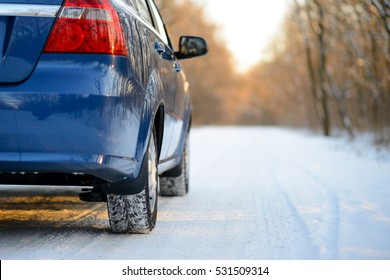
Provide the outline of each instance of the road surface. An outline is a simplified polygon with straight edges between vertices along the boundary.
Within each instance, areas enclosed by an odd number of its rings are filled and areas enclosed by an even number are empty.
[[[158,222],[154,231],[147,235],[119,235],[110,233],[105,203],[87,203],[79,201],[77,196],[79,188],[0,186],[0,259],[223,259],[390,259],[390,153],[380,152],[361,139],[352,144],[342,138],[326,139],[308,132],[269,127],[249,127],[235,128],[201,127],[193,129],[191,136],[191,149],[190,192],[187,197],[159,198]]]

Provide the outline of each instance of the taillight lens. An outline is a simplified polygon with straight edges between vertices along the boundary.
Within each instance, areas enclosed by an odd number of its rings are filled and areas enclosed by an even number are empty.
[[[124,36],[118,16],[116,12],[111,5],[108,0],[66,0],[48,40],[44,51],[48,53],[97,53],[117,55],[127,55],[128,53]]]

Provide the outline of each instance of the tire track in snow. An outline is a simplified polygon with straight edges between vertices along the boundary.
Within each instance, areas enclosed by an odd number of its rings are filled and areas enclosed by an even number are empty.
[[[258,227],[263,234],[263,238],[265,237],[268,252],[267,257],[271,259],[315,259],[318,254],[315,246],[313,246],[312,241],[304,224],[297,213],[295,213],[282,189],[280,189],[275,183],[273,184],[262,188],[257,199],[260,206],[259,211]]]
[[[283,167],[279,175],[275,176],[282,187],[286,189],[286,194],[290,202],[291,206],[309,230],[311,238],[314,238],[313,242],[319,249],[321,259],[338,259],[339,254],[338,249],[338,243],[340,216],[339,203],[337,198],[328,185],[323,182],[324,178],[320,177],[308,169],[310,168],[296,162],[289,162],[285,167],[284,171],[288,170],[289,183],[282,179]],[[294,178],[290,176],[294,173]]]
[[[339,202],[335,194],[331,189],[329,185],[325,185],[324,178],[321,178],[313,172],[306,168],[300,166],[305,173],[311,178],[316,181],[318,186],[324,191],[327,197],[328,206],[327,210],[329,210],[323,214],[325,214],[324,224],[328,225],[328,230],[324,232],[327,237],[325,240],[324,244],[328,244],[328,246],[322,248],[326,248],[324,252],[324,257],[328,259],[338,259],[339,255],[338,249],[338,245],[340,222],[340,207]]]
[[[245,136],[247,129],[242,129],[238,135],[228,135],[224,142],[228,149],[217,148],[215,153],[210,153],[212,149],[208,150],[207,158],[206,167],[195,167],[198,173],[201,169],[206,173],[196,174],[195,178],[207,178],[208,182],[195,182],[199,184],[216,184],[212,189],[222,189],[216,185],[226,184],[221,188],[225,190],[222,196],[233,195],[232,204],[246,203],[240,207],[247,213],[251,213],[250,225],[244,225],[242,236],[245,240],[244,245],[241,250],[245,255],[263,259],[288,258],[310,259],[315,258],[318,254],[309,237],[309,233],[305,227],[298,214],[294,212],[283,190],[275,180],[274,166],[269,164],[275,160],[274,150],[270,149],[273,145],[272,140],[264,138],[263,132],[253,133],[250,138]],[[260,146],[258,142],[267,142],[271,142]],[[237,188],[242,189],[241,193],[237,193]],[[211,166],[210,162],[217,163]],[[210,189],[204,191],[209,193]]]
[[[260,156],[257,164],[261,170],[257,172],[262,181],[255,190],[257,194],[258,207],[261,214],[260,222],[264,220],[265,230],[269,247],[272,252],[271,255],[277,256],[282,259],[313,259],[318,258],[318,251],[311,238],[307,228],[301,217],[292,204],[284,188],[277,179],[277,167],[280,163],[274,164],[278,161],[271,152],[270,156],[274,157],[273,162],[269,160],[267,153],[264,153],[264,159]]]

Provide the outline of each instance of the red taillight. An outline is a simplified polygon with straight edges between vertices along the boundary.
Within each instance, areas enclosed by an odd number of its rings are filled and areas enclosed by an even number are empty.
[[[48,40],[44,51],[51,53],[98,53],[118,55],[127,55],[127,49],[124,37],[118,16],[116,12],[111,5],[108,0],[66,0]]]

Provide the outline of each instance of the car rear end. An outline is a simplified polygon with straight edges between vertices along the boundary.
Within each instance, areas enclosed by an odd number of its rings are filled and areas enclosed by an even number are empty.
[[[140,130],[145,97],[144,90],[133,71],[126,32],[123,29],[118,13],[110,0],[49,0],[17,1],[0,0],[0,184],[20,183],[43,184],[73,184],[90,185],[97,181],[115,182],[126,178],[137,177],[146,148],[139,144],[146,142],[146,131]]]

